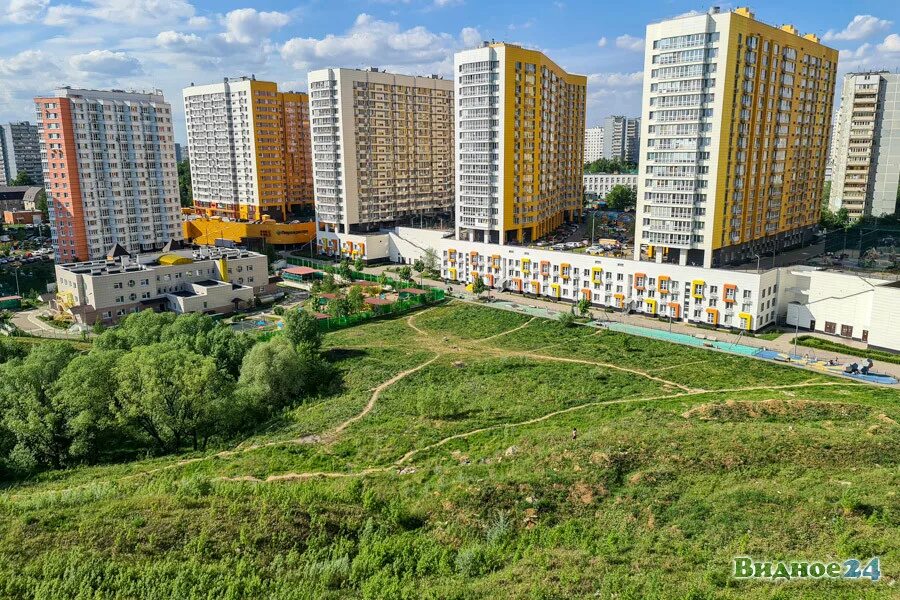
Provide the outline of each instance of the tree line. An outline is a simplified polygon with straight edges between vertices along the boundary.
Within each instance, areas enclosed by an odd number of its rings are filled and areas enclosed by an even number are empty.
[[[27,345],[11,338],[0,338],[0,477],[20,476],[43,469],[95,463],[148,454],[163,454],[187,449],[202,450],[212,443],[225,442],[248,432],[281,411],[327,391],[335,382],[335,370],[321,353],[322,336],[313,316],[294,309],[284,315],[285,327],[283,333],[264,343],[247,334],[241,334],[205,315],[146,312],[129,315],[118,326],[99,335],[86,353],[63,341],[50,341]]]

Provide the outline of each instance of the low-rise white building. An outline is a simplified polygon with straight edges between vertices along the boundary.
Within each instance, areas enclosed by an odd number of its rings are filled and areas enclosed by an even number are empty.
[[[784,278],[786,290],[795,292],[796,296],[788,299],[786,309],[786,324],[807,331],[812,331],[868,343],[872,347],[900,350],[900,325],[894,317],[900,298],[900,283],[872,277],[865,277],[858,274],[805,268],[786,268]]]
[[[804,266],[784,267],[762,271],[708,268],[667,263],[656,263],[526,247],[472,242],[454,239],[452,231],[397,228],[368,236],[349,236],[330,233],[319,242],[332,256],[410,264],[432,249],[439,259],[441,275],[445,280],[468,284],[480,276],[488,288],[532,295],[537,297],[575,303],[586,297],[594,308],[632,311],[652,318],[701,324],[734,330],[757,331],[776,324],[796,325],[799,318],[799,329],[869,342],[870,346],[900,351],[900,321],[892,317],[892,309],[900,304],[900,283],[849,273]]]
[[[592,196],[599,199],[605,198],[608,193],[615,187],[621,185],[630,188],[636,192],[638,180],[638,175],[635,173],[631,174],[599,173],[597,174],[584,174],[583,178],[585,194],[590,198]]]
[[[181,313],[198,312],[209,314],[229,313],[249,305],[254,298],[265,293],[269,286],[268,263],[265,255],[244,250],[212,247],[195,250],[176,250],[160,253],[131,255],[118,246],[113,248],[105,259],[56,265],[57,296],[53,302],[54,309],[71,314],[78,324],[114,323],[128,314],[148,309]]]

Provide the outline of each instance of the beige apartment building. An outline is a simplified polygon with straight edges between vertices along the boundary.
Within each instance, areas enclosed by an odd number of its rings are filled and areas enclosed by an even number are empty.
[[[405,221],[419,223],[419,219],[449,213],[453,205],[453,82],[435,76],[425,77],[394,74],[373,69],[363,70],[336,68],[309,72],[310,113],[317,226],[320,245],[329,245],[328,233],[362,233]]]
[[[856,219],[866,216],[878,217],[896,214],[900,181],[900,74],[887,72],[865,72],[845,74],[841,97],[841,103],[834,135],[833,154],[833,175],[829,201],[831,209],[835,211],[846,208],[850,217]]]

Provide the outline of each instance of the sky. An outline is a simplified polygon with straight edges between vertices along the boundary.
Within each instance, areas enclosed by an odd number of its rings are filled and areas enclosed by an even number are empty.
[[[568,71],[589,76],[587,125],[597,125],[609,114],[639,115],[645,24],[693,11],[705,11],[711,5],[678,0],[635,1],[611,4],[585,0],[312,0],[306,2],[223,0],[0,0],[0,122],[34,119],[31,99],[62,85],[108,89],[161,89],[175,112],[176,141],[185,142],[181,89],[189,85],[220,81],[223,77],[255,74],[258,79],[278,81],[280,89],[305,91],[307,71],[327,67],[378,67],[393,72],[450,76],[453,52],[491,39],[516,43],[541,50]],[[839,73],[868,69],[900,70],[900,5],[894,0],[795,0],[791,2],[765,0],[750,5],[759,20],[775,25],[791,23],[804,33],[816,33],[829,45],[840,50]],[[719,3],[723,12],[739,5]]]

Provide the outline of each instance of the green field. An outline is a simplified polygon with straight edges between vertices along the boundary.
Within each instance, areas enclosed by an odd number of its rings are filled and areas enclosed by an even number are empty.
[[[583,327],[565,328],[554,322],[456,302],[328,334],[324,347],[342,382],[332,394],[285,412],[248,440],[203,452],[42,473],[29,480],[9,483],[0,495],[0,598],[121,598],[896,598],[900,573],[900,409],[897,392],[776,364]],[[731,578],[731,558],[742,555],[774,560],[838,560],[881,556],[880,582],[745,582]]]

